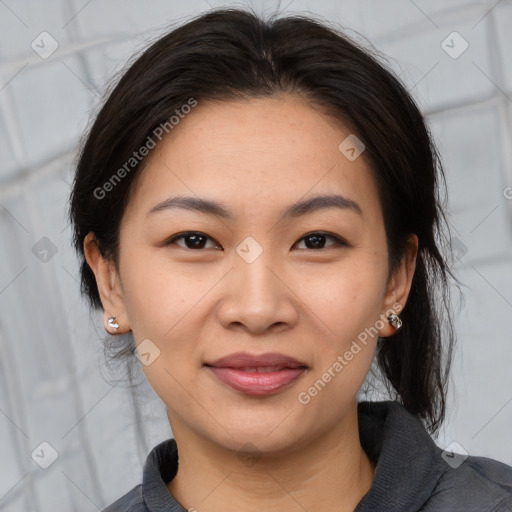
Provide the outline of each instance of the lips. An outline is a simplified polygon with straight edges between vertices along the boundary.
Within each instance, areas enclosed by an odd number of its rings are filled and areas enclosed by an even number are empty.
[[[235,353],[211,362],[205,363],[205,365],[217,379],[234,389],[248,395],[257,396],[264,396],[276,393],[288,387],[300,377],[308,367],[304,363],[293,358],[279,353],[269,353],[258,355],[254,355],[246,353]]]
[[[307,365],[291,357],[278,353],[266,353],[259,355],[255,355],[240,352],[229,355],[211,362],[206,362],[207,366],[238,368],[293,368],[306,367]]]
[[[264,373],[273,372],[284,369],[285,367],[275,368],[277,367],[241,367],[236,369],[247,372],[260,373]]]

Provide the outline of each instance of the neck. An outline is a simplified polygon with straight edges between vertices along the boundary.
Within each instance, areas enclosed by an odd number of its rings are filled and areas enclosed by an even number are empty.
[[[336,429],[322,434],[305,446],[280,456],[260,454],[251,459],[241,457],[236,453],[197,435],[180,422],[173,418],[172,429],[178,446],[179,468],[176,476],[167,486],[172,495],[188,510],[197,510],[203,512],[238,512],[242,510],[249,512],[265,510],[271,512],[284,510],[302,512],[306,509],[310,512],[329,509],[341,512],[352,512],[372,484],[375,466],[369,459],[360,444],[357,421],[357,408],[354,408]]]

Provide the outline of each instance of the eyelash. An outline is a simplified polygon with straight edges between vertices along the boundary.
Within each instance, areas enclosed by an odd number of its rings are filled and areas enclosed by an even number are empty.
[[[339,237],[330,233],[322,231],[318,231],[314,232],[311,232],[305,235],[296,242],[296,243],[300,242],[305,239],[314,235],[322,235],[332,239],[336,242],[330,246],[324,248],[318,249],[305,249],[311,251],[324,251],[327,249],[337,247],[348,247],[349,244]],[[189,231],[173,236],[162,244],[163,246],[178,245],[174,243],[180,239],[188,236],[195,235],[199,235],[205,237],[210,240],[216,242],[214,239],[202,232]],[[178,246],[184,249],[194,251],[200,251],[205,249],[191,249],[187,247]]]

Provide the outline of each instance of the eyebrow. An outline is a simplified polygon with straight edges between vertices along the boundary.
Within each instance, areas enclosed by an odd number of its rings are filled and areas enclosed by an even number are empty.
[[[313,212],[324,209],[336,208],[338,209],[352,211],[363,217],[363,213],[361,208],[357,202],[341,195],[333,194],[320,195],[304,200],[299,200],[288,207],[281,213],[280,220],[300,217]],[[178,208],[199,212],[230,220],[235,220],[235,215],[221,203],[207,199],[189,196],[176,196],[167,199],[153,206],[148,212],[148,216],[154,213],[170,209]]]

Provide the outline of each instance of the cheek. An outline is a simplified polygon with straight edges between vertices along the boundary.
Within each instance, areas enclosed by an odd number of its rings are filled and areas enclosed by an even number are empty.
[[[201,294],[201,284],[196,282],[181,269],[174,268],[161,254],[142,250],[134,246],[125,251],[124,257],[120,263],[120,270],[123,282],[123,288],[126,307],[132,330],[137,341],[139,336],[161,339],[175,327],[185,316],[194,302],[194,297]],[[194,287],[189,285],[195,282]]]
[[[303,389],[309,397],[309,391],[320,394],[320,390],[328,383],[327,388],[316,401],[318,407],[332,400],[339,400],[340,396],[355,395],[365,379],[373,360],[378,337],[376,323],[379,319],[385,288],[385,265],[376,253],[361,252],[345,260],[327,277],[318,272],[308,277],[300,293],[313,313],[309,317],[315,319],[316,324],[313,328],[319,333],[316,347],[314,370]]]
[[[181,265],[170,262],[163,252],[144,251],[133,246],[133,250],[126,251],[121,270],[127,312],[136,345],[144,348],[149,347],[149,351],[158,355],[150,365],[142,365],[147,379],[155,391],[164,401],[167,396],[179,397],[182,403],[188,403],[189,395],[184,395],[180,383],[187,382],[190,376],[196,373],[202,357],[201,346],[197,341],[201,338],[201,330],[204,326],[206,297],[208,292],[223,273],[202,272],[199,265]]]
[[[307,279],[296,281],[298,294],[318,318],[324,322],[326,331],[346,339],[377,320],[385,293],[385,269],[381,261],[376,258],[374,254],[363,254],[359,253],[333,266],[322,268],[318,267],[309,273]]]

